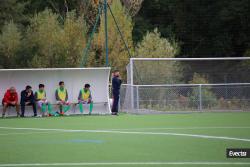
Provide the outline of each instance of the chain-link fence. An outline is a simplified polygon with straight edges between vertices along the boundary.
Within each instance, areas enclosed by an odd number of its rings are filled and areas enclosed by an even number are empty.
[[[237,84],[194,84],[172,85],[136,85],[132,86],[128,84],[122,85],[121,92],[121,99],[120,104],[121,110],[129,112],[152,111],[250,111],[250,83],[239,83]]]

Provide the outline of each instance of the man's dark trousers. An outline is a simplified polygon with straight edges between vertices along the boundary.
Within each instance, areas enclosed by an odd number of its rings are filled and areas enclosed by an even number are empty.
[[[32,106],[34,114],[35,117],[37,114],[36,105],[34,100],[32,100],[27,102],[30,102],[28,105]],[[24,116],[25,110],[25,101],[21,102],[21,116]]]
[[[116,113],[117,115],[118,111],[119,99],[119,93],[114,93],[113,96],[113,100],[112,113]]]

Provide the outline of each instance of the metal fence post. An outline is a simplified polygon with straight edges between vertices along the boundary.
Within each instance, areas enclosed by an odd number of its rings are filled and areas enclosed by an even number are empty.
[[[203,85],[199,84],[199,110],[202,111],[202,86]]]
[[[136,88],[136,98],[137,106],[137,110],[139,110],[139,89],[137,85]]]
[[[133,73],[133,61],[134,60],[130,59],[130,83],[131,89],[130,87],[131,91],[131,108],[133,112],[134,109],[134,88]]]

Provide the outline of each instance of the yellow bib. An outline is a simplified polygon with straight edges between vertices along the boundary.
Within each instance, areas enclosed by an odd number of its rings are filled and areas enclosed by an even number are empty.
[[[90,92],[89,89],[86,93],[83,88],[81,91],[83,101],[84,100],[88,100],[90,96]]]
[[[65,87],[62,91],[60,88],[57,89],[58,95],[60,99],[65,101],[66,97],[66,91]]]
[[[45,91],[42,92],[38,91],[37,92],[37,99],[44,99],[46,95]]]

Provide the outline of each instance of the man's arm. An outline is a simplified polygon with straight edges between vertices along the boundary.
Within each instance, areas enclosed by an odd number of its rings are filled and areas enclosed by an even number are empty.
[[[81,101],[82,99],[82,93],[81,89],[78,96],[78,100]]]
[[[25,103],[25,92],[23,90],[21,93],[21,104],[24,103]]]
[[[121,87],[122,81],[119,77],[118,81],[119,79],[119,84]]]
[[[66,89],[66,94],[65,101],[68,101],[68,91]]]
[[[31,102],[35,102],[35,97],[33,91],[31,91],[31,95],[30,96]]]
[[[38,99],[38,94],[39,93],[35,92],[35,100],[38,101],[41,99]]]
[[[122,82],[121,79],[115,77],[114,79],[113,77],[112,83],[112,87],[115,89],[119,89]]]
[[[7,95],[7,91],[4,95],[3,101],[8,102],[6,103],[10,103],[8,93]]]
[[[18,94],[16,92],[15,97],[15,102],[18,103]]]
[[[55,93],[55,97],[57,101],[61,101],[61,99],[60,99],[58,94],[58,90],[56,90]]]
[[[92,94],[90,90],[90,92],[89,99],[92,100]]]

